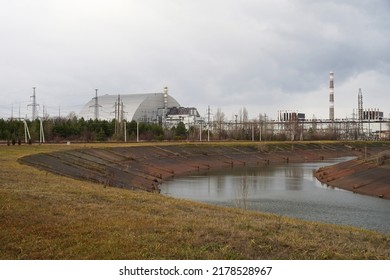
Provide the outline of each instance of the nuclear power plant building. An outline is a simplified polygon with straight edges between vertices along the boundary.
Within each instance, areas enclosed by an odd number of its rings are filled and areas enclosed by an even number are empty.
[[[91,99],[83,108],[79,113],[79,117],[87,120],[92,119],[106,120],[121,119],[129,121],[156,122],[161,122],[161,118],[166,114],[168,109],[174,107],[180,107],[180,105],[173,97],[169,96],[165,88],[164,92],[158,93],[136,94],[112,95],[107,95],[97,96]]]

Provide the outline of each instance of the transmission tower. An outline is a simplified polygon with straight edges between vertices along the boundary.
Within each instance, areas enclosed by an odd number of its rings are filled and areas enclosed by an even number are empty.
[[[358,134],[361,135],[363,134],[363,97],[362,93],[361,88],[359,88],[358,97]]]
[[[37,107],[39,107],[39,104],[36,103],[36,96],[35,91],[36,87],[33,87],[33,95],[29,97],[33,98],[32,99],[32,103],[27,105],[27,106],[31,106],[32,108],[32,119],[34,122],[38,116],[38,112]]]
[[[94,119],[97,120],[99,119],[99,107],[103,107],[100,105],[99,106],[98,99],[98,89],[95,89],[95,97],[93,98],[94,100],[94,105],[89,106],[94,108]]]
[[[118,95],[117,101],[116,101],[114,106],[115,122],[115,134],[121,133],[123,126],[124,114],[125,114],[123,101],[121,99],[120,95]]]
[[[211,123],[210,119],[211,120],[210,116],[211,116],[210,106],[208,106],[207,113],[207,130],[208,140],[206,141],[210,141],[210,129]]]

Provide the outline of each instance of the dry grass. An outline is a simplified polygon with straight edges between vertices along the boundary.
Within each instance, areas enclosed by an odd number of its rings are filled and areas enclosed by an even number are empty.
[[[59,176],[19,164],[16,159],[27,154],[73,148],[65,145],[34,146],[0,146],[0,259],[390,259],[390,236],[346,227],[339,227],[306,222],[270,215],[235,209],[230,209],[170,198],[157,194],[132,191],[105,187],[101,185]]]

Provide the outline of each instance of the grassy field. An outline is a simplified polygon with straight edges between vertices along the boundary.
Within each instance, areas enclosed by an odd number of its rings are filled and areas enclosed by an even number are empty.
[[[17,159],[22,156],[34,153],[84,147],[84,145],[69,145],[0,146],[0,259],[390,259],[390,236],[352,228],[305,222],[273,215],[220,207],[170,198],[155,193],[137,192],[109,187],[56,175],[17,163]]]

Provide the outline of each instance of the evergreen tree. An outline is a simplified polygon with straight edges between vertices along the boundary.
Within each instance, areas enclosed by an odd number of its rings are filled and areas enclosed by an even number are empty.
[[[187,130],[184,123],[183,122],[179,122],[175,129],[175,136],[178,136],[182,138],[186,138],[185,137],[187,134]]]

